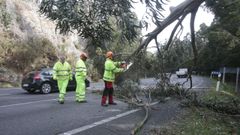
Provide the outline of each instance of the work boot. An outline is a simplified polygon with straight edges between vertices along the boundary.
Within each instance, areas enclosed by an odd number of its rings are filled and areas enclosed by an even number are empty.
[[[101,105],[105,107],[109,106],[106,104],[107,97],[106,96],[102,96],[102,98]]]
[[[116,105],[118,104],[113,101],[113,96],[111,95],[109,95],[109,105]]]
[[[111,102],[113,103],[109,103],[109,105],[117,105],[117,103],[115,102]]]
[[[106,107],[109,105],[105,103],[106,104],[101,104],[101,106]]]
[[[86,100],[83,100],[79,101],[76,102],[80,103],[87,103],[87,101]]]
[[[61,100],[57,101],[60,103],[58,104],[64,104],[64,101],[60,101]]]

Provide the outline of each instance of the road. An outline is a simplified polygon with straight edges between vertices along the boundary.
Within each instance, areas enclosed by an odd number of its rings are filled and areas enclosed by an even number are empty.
[[[66,96],[66,100],[65,104],[61,105],[57,103],[58,92],[45,95],[37,93],[35,94],[29,94],[19,88],[12,88],[10,89],[0,89],[0,135],[52,135],[61,134],[98,135],[102,134],[113,135],[124,135],[129,134],[135,123],[141,120],[145,113],[140,109],[130,109],[127,104],[119,101],[117,106],[101,107],[100,104],[101,96],[97,94],[92,94],[91,90],[88,90],[87,95],[87,103],[83,103],[79,104],[74,101],[74,92],[68,92]],[[164,104],[158,104],[153,105],[162,109],[151,112],[152,116],[162,116],[160,117],[151,117],[141,134],[144,134],[150,130],[147,130],[160,124],[164,124],[175,118],[182,110],[176,105],[177,101],[171,101]],[[207,78],[198,77],[194,77],[202,83],[208,82]],[[145,82],[154,83],[153,79],[142,79],[142,86]],[[101,85],[98,83],[92,85],[91,88],[100,89]],[[197,86],[201,83],[196,83],[193,85]],[[183,81],[181,78],[176,80]]]

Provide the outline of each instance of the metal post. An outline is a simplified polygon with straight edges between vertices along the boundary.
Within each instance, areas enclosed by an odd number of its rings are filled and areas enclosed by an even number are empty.
[[[225,79],[226,67],[224,67],[223,70],[223,78],[222,82],[225,83]]]
[[[220,91],[219,90],[220,85],[221,73],[218,74],[218,79],[216,89],[216,91]]]
[[[235,91],[238,92],[238,86],[239,74],[239,68],[237,68],[236,81],[236,86]]]

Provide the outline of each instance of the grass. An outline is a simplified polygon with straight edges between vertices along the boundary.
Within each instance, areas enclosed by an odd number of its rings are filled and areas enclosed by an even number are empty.
[[[6,88],[19,87],[21,85],[17,84],[14,84],[6,82],[0,82],[0,88]]]
[[[238,94],[235,90],[235,85],[236,84],[232,85],[229,83],[224,83],[224,85],[221,81],[219,91],[227,94],[227,93],[235,96],[239,94],[239,92]],[[214,91],[215,90],[217,89],[215,88],[217,83],[217,81],[216,80],[212,80],[212,83],[213,89],[210,89]]]
[[[151,133],[153,135],[157,134],[164,135],[239,135],[240,133],[240,120],[232,117],[227,117],[224,115],[219,114],[214,112],[207,109],[198,109],[194,107],[194,108],[189,109],[188,113],[186,114],[184,119],[178,121],[177,123],[173,124],[169,127],[165,127],[161,129],[159,129],[157,133],[155,128]]]
[[[219,105],[226,107],[224,108],[229,108],[229,110],[233,108],[237,108],[235,109],[238,110],[238,115],[240,112],[240,94],[235,91],[235,87],[233,85],[225,84],[221,84],[220,86],[220,90],[221,91],[217,92],[213,89],[210,90],[207,95],[204,96],[203,99],[204,102],[214,102]],[[213,83],[214,85],[214,82]]]
[[[236,107],[240,107],[240,99],[239,95],[235,92],[235,88],[233,86],[226,84],[221,84],[219,93],[218,91],[217,93],[214,87],[201,98],[202,102],[208,104],[214,105],[209,107],[205,107],[207,106],[201,107],[191,106],[188,110],[186,115],[184,116],[175,123],[170,125],[169,127],[165,127],[158,129],[153,129],[151,133],[153,135],[157,134],[160,135],[240,135],[240,116],[239,111],[235,111],[234,115],[228,114],[229,111],[223,111],[222,108],[232,109]],[[212,85],[215,87],[216,85],[216,81],[213,81]],[[219,111],[215,108],[220,108]]]

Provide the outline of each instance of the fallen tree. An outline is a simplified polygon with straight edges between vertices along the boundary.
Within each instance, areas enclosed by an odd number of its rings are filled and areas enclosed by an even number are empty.
[[[180,95],[180,97],[188,96],[188,89],[187,91],[178,87],[180,85],[174,86],[169,83],[169,77],[166,77],[164,70],[164,66],[160,64],[161,72],[155,76],[160,80],[159,86],[153,89],[141,90],[130,83],[129,88],[122,88],[125,86],[122,78],[128,78],[128,77],[133,80],[137,80],[139,76],[134,76],[133,74],[135,69],[144,66],[140,65],[142,56],[145,52],[150,42],[154,40],[159,54],[159,61],[162,60],[161,54],[170,48],[174,38],[179,35],[180,31],[183,29],[182,22],[188,14],[191,14],[190,26],[191,30],[191,45],[194,56],[192,59],[194,64],[190,67],[187,81],[190,81],[190,90],[192,87],[192,69],[196,64],[198,55],[195,40],[195,33],[194,24],[197,11],[201,4],[207,0],[186,0],[179,5],[171,9],[170,15],[164,18],[161,13],[163,9],[164,0],[157,1],[155,0],[140,0],[147,8],[147,14],[152,18],[152,22],[157,26],[154,30],[141,38],[141,41],[139,46],[130,56],[126,58],[127,62],[134,62],[135,66],[134,65],[124,74],[119,76],[118,85],[122,90],[127,92],[118,94],[129,103],[139,107],[143,107],[146,113],[144,118],[131,133],[134,134],[140,129],[147,119],[149,106],[153,100],[152,97],[155,92],[158,96],[162,93],[167,94],[165,95],[172,94]],[[147,27],[148,24],[144,21],[138,25],[132,22],[132,14],[130,10],[132,0],[120,1],[115,0],[110,2],[104,0],[100,0],[84,3],[84,0],[76,1],[78,0],[69,1],[61,0],[55,1],[47,0],[43,0],[41,4],[40,11],[53,20],[57,21],[57,29],[60,29],[60,33],[67,33],[73,29],[78,31],[79,35],[85,38],[89,38],[92,42],[89,44],[94,47],[100,47],[106,49],[105,44],[107,40],[111,40],[111,31],[112,27],[109,25],[108,21],[110,17],[114,17],[122,30],[121,33],[126,41],[132,41],[136,36],[136,28],[142,28],[142,26]],[[164,29],[175,21],[178,21],[173,29],[165,48],[161,49],[158,40],[158,36]],[[145,100],[141,99],[145,96]],[[129,75],[133,76],[130,78]]]

